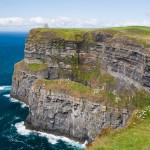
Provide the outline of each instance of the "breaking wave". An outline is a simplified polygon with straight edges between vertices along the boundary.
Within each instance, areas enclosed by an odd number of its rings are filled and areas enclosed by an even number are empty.
[[[10,91],[11,90],[11,86],[0,86],[0,91]]]
[[[52,134],[50,134],[43,132],[32,130],[26,129],[26,128],[23,121],[22,122],[16,123],[15,126],[17,130],[17,131],[20,135],[24,135],[27,136],[33,133],[38,135],[39,136],[47,138],[49,143],[54,144],[55,144],[60,140],[61,140],[74,146],[79,147],[85,148],[87,143],[86,141],[84,144],[80,144],[79,142],[76,142],[66,137],[60,136],[56,136]]]

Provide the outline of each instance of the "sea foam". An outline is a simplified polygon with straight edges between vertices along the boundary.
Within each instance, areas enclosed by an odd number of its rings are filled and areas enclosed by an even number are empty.
[[[43,132],[32,130],[26,129],[26,128],[23,121],[22,122],[16,123],[15,126],[16,128],[18,133],[22,135],[26,135],[25,136],[29,135],[33,133],[38,135],[39,136],[47,138],[49,143],[54,144],[55,144],[60,140],[61,140],[73,146],[84,148],[86,147],[87,142],[83,143],[85,144],[81,144],[78,142],[76,142],[66,137],[60,136],[56,136],[52,134],[50,134]]]
[[[11,86],[0,86],[0,91],[10,91],[11,90]]]
[[[2,95],[5,97],[10,98],[10,94],[4,94],[6,95]]]
[[[28,135],[32,132],[31,131],[25,128],[23,120],[22,122],[16,123],[15,126],[17,130],[17,132],[21,135]]]

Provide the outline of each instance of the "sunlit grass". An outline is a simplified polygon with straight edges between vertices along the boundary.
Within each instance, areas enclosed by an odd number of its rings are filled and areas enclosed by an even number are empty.
[[[27,71],[27,70],[34,71],[41,71],[48,68],[48,65],[44,63],[40,64],[34,64],[36,63],[30,64],[26,64],[24,61],[24,60],[21,61],[15,64],[15,68],[18,70]]]
[[[46,64],[29,64],[28,67],[29,70],[36,71],[42,70],[47,68],[49,66]]]
[[[150,45],[150,27],[138,26],[130,26],[126,27],[122,27],[104,28],[91,29],[85,28],[65,28],[67,29],[59,28],[38,28],[34,29],[30,32],[29,37],[36,40],[41,41],[45,40],[46,41],[51,42],[55,40],[75,41],[77,40],[77,36],[78,36],[78,40],[82,41],[84,38],[85,34],[88,34],[88,42],[92,43],[93,41],[93,33],[100,32],[107,32],[111,34],[115,37],[122,36],[124,36],[130,40],[143,44],[145,47],[149,47]]]

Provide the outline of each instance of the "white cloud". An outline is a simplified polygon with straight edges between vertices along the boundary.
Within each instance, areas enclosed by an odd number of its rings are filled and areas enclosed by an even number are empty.
[[[102,27],[106,27],[123,26],[135,25],[146,26],[150,26],[150,20],[136,21],[138,22],[128,21],[116,21],[104,22],[94,18],[86,19],[74,19],[67,17],[61,17],[62,16],[53,19],[47,18],[37,17],[26,19],[20,17],[4,18],[0,18],[0,30],[3,28],[8,29],[13,27],[14,30],[17,25],[17,27],[20,26],[20,30],[23,29],[30,29],[36,27],[43,27],[43,26],[46,22],[49,26],[50,27],[54,27],[71,28],[94,28],[98,27],[98,28]]]
[[[0,18],[0,26],[5,26],[14,25],[18,25],[16,26],[20,25],[24,25],[25,23],[25,19],[18,17],[14,17],[10,18]]]
[[[111,27],[120,26],[150,26],[150,20],[144,20],[142,21],[133,21],[119,22],[113,22],[105,23],[104,26],[109,27],[113,26]]]
[[[29,20],[30,24],[35,25],[43,25],[44,23],[48,23],[49,27],[92,27],[96,26],[98,22],[97,19],[72,19],[68,17],[58,17],[54,19],[51,19],[39,17],[34,17],[36,18],[30,18]]]
[[[36,18],[31,18],[27,21],[31,24],[39,24],[40,25],[45,23],[49,23],[51,20],[46,18],[38,17],[34,17]]]

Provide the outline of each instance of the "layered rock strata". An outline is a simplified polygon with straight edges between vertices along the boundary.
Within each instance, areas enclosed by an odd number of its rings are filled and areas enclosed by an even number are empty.
[[[133,90],[134,88],[143,89],[150,91],[150,49],[141,44],[121,35],[117,36],[110,32],[102,31],[94,31],[80,35],[77,34],[75,40],[62,38],[58,38],[54,33],[50,31],[41,32],[37,30],[31,30],[26,41],[25,50],[25,58],[21,63],[16,64],[13,78],[11,96],[25,102],[30,108],[30,112],[27,121],[28,125],[39,130],[44,130],[72,137],[82,141],[85,140],[92,141],[101,131],[104,127],[120,128],[124,127],[129,116],[130,112],[126,109],[117,109],[109,107],[109,111],[105,108],[107,107],[99,102],[92,102],[87,99],[81,99],[77,97],[73,97],[57,89],[49,90],[44,88],[44,85],[35,86],[35,82],[40,79],[54,80],[63,78],[82,83],[87,86],[89,86],[97,89],[102,88],[112,91],[121,92],[122,87],[129,92]],[[108,73],[114,76],[116,82],[112,85],[103,83],[101,86],[95,85],[93,81],[84,80],[95,68],[105,73]],[[81,78],[82,74],[87,75]],[[40,70],[37,66],[41,66]]]
[[[106,107],[105,105],[95,101],[91,101],[89,96],[86,99],[78,98],[69,94],[67,90],[63,90],[56,88],[49,89],[45,88],[45,84],[43,83],[38,84],[38,79],[32,87],[29,95],[29,99],[30,113],[28,117],[26,122],[29,127],[32,127],[37,130],[42,130],[59,135],[63,135],[72,138],[81,142],[87,141],[90,142],[95,139],[95,137],[101,133],[102,129],[107,128],[120,129],[124,127],[129,117],[131,112],[126,109],[118,109],[110,107]],[[57,83],[64,86],[70,83],[68,80],[69,83]]]

